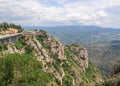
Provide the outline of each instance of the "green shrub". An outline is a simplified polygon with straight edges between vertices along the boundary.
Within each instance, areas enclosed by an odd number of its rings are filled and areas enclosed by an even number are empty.
[[[22,32],[24,30],[20,25],[16,25],[12,23],[8,24],[10,23],[4,22],[2,23],[0,23],[0,30],[3,31],[7,30],[9,28],[14,28],[18,30],[18,32]]]
[[[20,37],[18,41],[15,43],[15,47],[20,50],[21,49],[26,45],[26,43],[23,37]]]
[[[7,50],[8,49],[6,44],[1,44],[0,47],[0,52],[3,51]]]
[[[43,38],[39,36],[36,36],[36,38],[40,43],[42,46],[43,47],[46,49],[48,49],[48,48],[44,42],[43,43]]]
[[[25,48],[25,52],[28,53],[32,53],[33,52],[33,48],[30,46],[28,44]]]
[[[8,55],[3,55],[1,59],[0,57],[0,86],[47,86],[47,84],[53,81],[53,79],[50,74],[47,73],[41,70],[42,67],[41,62],[37,61],[33,55],[31,54],[6,54]]]

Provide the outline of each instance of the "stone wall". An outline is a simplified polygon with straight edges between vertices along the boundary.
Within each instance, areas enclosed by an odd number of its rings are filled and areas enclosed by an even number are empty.
[[[18,42],[18,40],[21,35],[22,34],[18,34],[16,35],[9,36],[1,38],[0,39],[0,44],[15,43],[17,40]]]

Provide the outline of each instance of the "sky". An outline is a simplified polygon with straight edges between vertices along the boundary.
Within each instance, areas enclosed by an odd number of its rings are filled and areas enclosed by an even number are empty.
[[[120,0],[0,0],[0,22],[6,22],[18,24],[25,26],[61,26],[65,25],[69,26],[74,25],[90,25],[106,27],[120,28]]]

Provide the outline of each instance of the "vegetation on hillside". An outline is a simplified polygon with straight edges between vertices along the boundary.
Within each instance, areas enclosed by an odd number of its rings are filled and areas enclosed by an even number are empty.
[[[23,30],[23,28],[19,25],[13,24],[15,23],[10,23],[10,24],[6,22],[2,22],[4,23],[0,23],[0,31],[5,31],[9,28],[14,28],[18,30],[18,32],[22,32]]]
[[[76,46],[74,47],[78,46],[77,47],[80,45],[72,44],[68,46],[65,50],[65,54],[67,58],[67,60],[63,65],[63,66],[65,70],[66,75],[63,80],[65,85],[63,86],[70,86],[72,81],[73,81],[73,77],[75,80],[75,84],[76,82],[78,86],[93,86],[97,85],[97,80],[96,82],[97,78],[99,80],[103,79],[102,78],[100,74],[99,70],[94,67],[90,61],[88,67],[89,68],[86,68],[85,72],[82,72],[82,68],[80,66],[77,61],[75,61],[74,57],[71,55],[75,55],[79,54],[78,52],[71,50],[71,46]],[[77,82],[78,77],[79,78],[81,79],[81,82]],[[81,60],[84,60],[82,57]],[[81,49],[83,48],[82,46]]]
[[[75,44],[73,44],[65,46],[65,48],[56,40],[52,37],[49,36],[46,32],[42,31],[41,30],[41,34],[38,36],[26,38],[22,37],[15,43],[11,45],[16,48],[16,50],[22,51],[23,48],[26,51],[22,53],[17,52],[19,53],[10,54],[9,52],[5,54],[3,53],[0,54],[0,86],[61,86],[93,86],[97,85],[100,81],[102,79],[99,72],[88,60],[87,53],[85,48]],[[64,56],[65,58],[66,59],[62,60],[57,56]],[[85,56],[81,56],[80,54],[81,50],[83,55]],[[57,53],[53,53],[52,50],[55,52]],[[4,51],[4,48],[1,50]],[[39,57],[40,59],[40,60],[38,59]]]
[[[37,59],[31,54],[21,54],[23,55],[17,54],[8,54],[4,55],[1,55],[0,58],[0,86],[47,86],[52,83],[54,84],[54,80],[51,76],[51,75],[41,70],[41,62],[37,61]]]
[[[4,51],[8,49],[7,46],[7,44],[3,44],[1,45],[0,46],[0,52]]]
[[[20,37],[18,41],[14,44],[16,48],[20,50],[27,45],[25,41],[24,37]]]

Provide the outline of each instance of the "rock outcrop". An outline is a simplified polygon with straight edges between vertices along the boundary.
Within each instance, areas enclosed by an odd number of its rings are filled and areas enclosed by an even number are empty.
[[[78,63],[76,64],[79,64],[79,66],[81,69],[81,71],[85,72],[86,68],[88,68],[89,61],[88,56],[88,54],[86,48],[73,44],[69,45],[68,45],[65,47],[71,51],[70,57],[71,56],[73,59],[74,60]]]
[[[114,64],[111,74],[111,76],[115,76],[113,75],[120,73],[120,60]]]
[[[120,86],[120,61],[119,61],[115,63],[112,70],[111,75],[112,76],[108,79],[107,83],[108,83],[112,86]]]
[[[110,77],[109,76],[101,86],[120,86],[120,61],[119,61],[115,63],[111,72]]]

